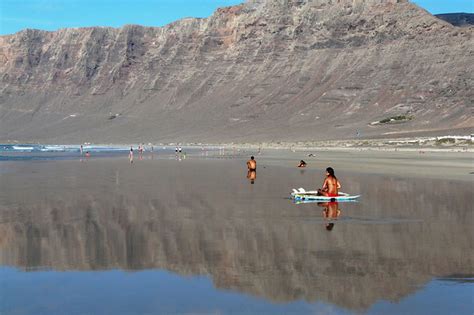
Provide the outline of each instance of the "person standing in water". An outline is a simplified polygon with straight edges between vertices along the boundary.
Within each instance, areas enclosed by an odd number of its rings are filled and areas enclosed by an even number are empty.
[[[83,146],[81,143],[80,148],[80,153],[82,157],[83,154]]]
[[[326,178],[321,189],[318,189],[318,195],[322,196],[333,197],[337,197],[339,194],[339,190],[341,187],[341,185],[334,173],[334,169],[332,167],[328,167],[326,170]]]
[[[247,178],[250,180],[251,184],[254,184],[256,177],[256,170],[257,164],[253,155],[250,159],[251,160],[247,161],[248,174],[247,172]]]
[[[249,171],[256,171],[257,164],[255,160],[254,156],[251,156],[250,160],[248,161],[247,162],[247,166]]]
[[[129,157],[130,163],[133,163],[134,152],[133,151],[133,147],[131,147],[129,153]]]

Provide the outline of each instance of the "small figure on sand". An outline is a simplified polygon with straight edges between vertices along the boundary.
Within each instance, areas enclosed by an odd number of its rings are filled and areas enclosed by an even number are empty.
[[[255,183],[256,175],[256,170],[257,164],[255,159],[252,155],[249,161],[247,161],[247,166],[248,170],[247,177],[250,181],[251,185]]]
[[[83,154],[83,146],[81,143],[80,148],[80,153],[82,157]]]
[[[303,168],[307,166],[307,163],[303,160],[302,159],[297,167],[299,168]]]
[[[143,160],[144,145],[143,144],[139,144],[138,147],[139,156],[139,160]]]
[[[326,178],[321,189],[318,189],[318,195],[322,196],[333,197],[337,197],[339,194],[339,190],[341,187],[341,185],[335,175],[334,170],[331,166],[326,169]]]
[[[247,167],[249,171],[256,171],[257,164],[255,159],[254,156],[251,156],[249,161],[247,161]]]
[[[85,155],[87,159],[89,159],[91,155],[89,151],[87,151]]]
[[[129,153],[129,159],[130,163],[133,163],[134,154],[133,147],[131,147]]]

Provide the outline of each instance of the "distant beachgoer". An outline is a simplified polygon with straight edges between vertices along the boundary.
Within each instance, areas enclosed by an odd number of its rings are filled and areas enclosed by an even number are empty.
[[[90,153],[88,150],[85,155],[87,159],[88,158],[90,157]]]
[[[83,155],[83,145],[80,145],[80,154]]]
[[[247,166],[249,171],[256,171],[257,164],[255,160],[254,156],[251,156],[250,160],[248,161],[247,162]]]
[[[178,149],[179,153],[183,152],[182,151],[182,148],[180,146]]]
[[[134,154],[133,149],[133,147],[130,148],[129,157],[130,163],[133,163]]]
[[[298,166],[299,168],[303,168],[307,166],[307,163],[303,160],[301,160]]]
[[[341,188],[341,185],[334,173],[334,169],[330,167],[329,166],[326,170],[326,178],[323,184],[322,189],[318,189],[318,195],[322,196],[333,197],[337,197],[339,193],[339,189]]]
[[[178,153],[178,147],[175,147],[175,153]]]

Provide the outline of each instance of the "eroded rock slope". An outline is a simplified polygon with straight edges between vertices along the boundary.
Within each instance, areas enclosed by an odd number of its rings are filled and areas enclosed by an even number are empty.
[[[279,0],[275,1],[250,1],[237,6],[219,9],[208,19],[184,19],[161,28],[128,25],[120,29],[100,27],[60,30],[53,32],[25,30],[15,34],[0,37],[0,141],[80,142],[184,141],[191,142],[308,140],[353,138],[358,132],[361,136],[396,135],[402,132],[421,133],[472,129],[473,71],[474,44],[472,27],[457,28],[404,0]],[[394,116],[406,116],[408,121],[399,124],[369,125],[374,122]]]

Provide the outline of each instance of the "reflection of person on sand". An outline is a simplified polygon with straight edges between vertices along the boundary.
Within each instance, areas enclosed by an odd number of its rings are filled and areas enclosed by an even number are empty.
[[[302,159],[297,167],[302,168],[306,167],[307,165],[307,163],[303,160]]]
[[[257,164],[254,158],[254,156],[251,156],[250,160],[248,161],[247,162],[247,166],[249,171],[256,171],[256,168]]]
[[[341,186],[340,182],[339,182],[334,173],[334,172],[333,168],[329,167],[326,170],[326,178],[323,184],[322,189],[318,189],[318,195],[322,196],[333,197],[337,197]]]
[[[256,175],[256,171],[254,170],[248,170],[247,177],[250,181],[251,184],[254,184],[255,183]]]
[[[321,203],[318,203],[318,206],[323,207],[324,207],[323,213],[323,217],[328,220],[337,220],[337,218],[341,215],[341,211],[339,208],[338,202],[325,202]],[[334,224],[333,222],[329,222],[327,223],[326,224],[326,228],[329,232],[330,231],[334,228]]]

